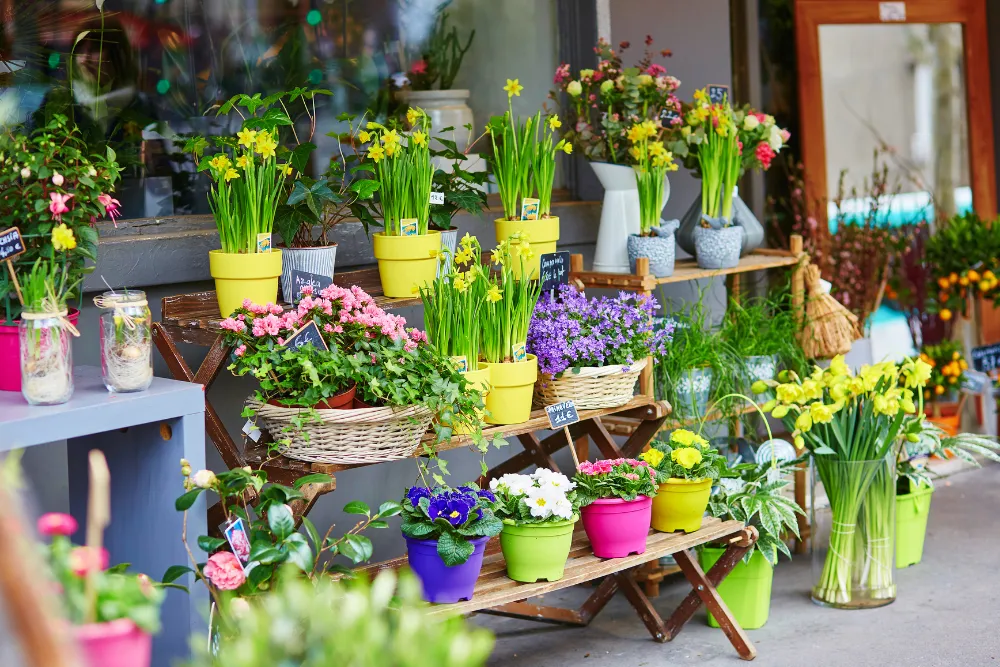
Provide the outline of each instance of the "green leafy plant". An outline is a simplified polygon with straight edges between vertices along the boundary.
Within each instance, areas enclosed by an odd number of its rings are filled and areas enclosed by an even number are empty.
[[[725,520],[736,520],[757,528],[758,540],[747,552],[743,560],[748,564],[754,552],[758,550],[772,566],[776,564],[779,551],[791,559],[791,555],[784,541],[788,533],[798,538],[799,534],[797,515],[804,515],[804,510],[783,492],[790,482],[786,478],[801,461],[797,460],[780,464],[775,462],[748,463],[735,466],[729,471],[736,476],[722,479],[717,492],[711,497],[708,510],[712,516]]]
[[[798,341],[798,334],[801,328],[796,320],[789,290],[783,288],[770,297],[757,297],[738,301],[731,298],[720,333],[721,337],[734,353],[743,358],[754,356],[777,356],[781,365],[800,374],[807,370],[808,365]]]
[[[491,651],[494,642],[489,631],[472,626],[459,616],[433,617],[426,615],[419,582],[412,574],[384,570],[370,583],[362,577],[349,581],[324,579],[311,583],[303,581],[292,572],[261,604],[251,605],[238,614],[219,636],[218,646],[213,650],[207,646],[203,636],[192,640],[195,655],[187,667],[274,667],[278,665],[294,665],[298,667],[325,667],[350,664],[354,667],[378,667],[412,665],[447,665],[451,667],[483,667]]]
[[[264,344],[243,355],[240,361],[240,374],[250,373],[258,380],[259,386],[255,391],[255,399],[263,403],[273,400],[287,407],[312,407],[355,385],[352,363],[338,347],[327,350],[315,349],[310,342],[301,348],[279,347],[274,340],[267,340]]]
[[[465,166],[468,155],[458,150],[456,141],[440,136],[451,128],[442,128],[432,143],[430,154],[433,162],[437,167],[434,172],[432,187],[434,191],[444,193],[444,203],[432,206],[430,212],[430,227],[442,231],[452,229],[454,216],[463,211],[481,218],[484,210],[488,209],[486,186],[489,176],[486,170],[470,171]],[[471,134],[471,125],[466,125],[466,131]],[[448,168],[442,168],[446,164]]]
[[[402,532],[408,538],[437,541],[437,553],[448,567],[464,564],[475,550],[470,538],[494,537],[502,531],[503,524],[494,514],[496,498],[492,492],[481,490],[472,482],[454,489],[443,485],[430,488],[417,486],[409,488],[401,502],[402,512]]]
[[[322,537],[316,527],[306,516],[300,517],[305,534],[297,531],[295,519],[289,503],[306,500],[301,490],[304,485],[328,483],[333,479],[327,475],[313,474],[300,477],[292,487],[267,482],[265,471],[239,468],[216,474],[209,470],[192,471],[188,462],[181,460],[185,492],[174,501],[176,509],[184,513],[184,542],[192,566],[171,566],[163,576],[164,582],[171,582],[192,571],[207,587],[220,609],[226,610],[231,596],[252,597],[274,589],[282,567],[291,567],[301,576],[316,580],[329,572],[351,577],[351,569],[333,561],[333,557],[343,555],[356,564],[369,560],[373,550],[371,540],[362,534],[367,528],[387,528],[385,519],[398,515],[401,511],[398,503],[386,502],[374,514],[363,502],[353,501],[344,507],[344,512],[364,517],[340,537],[332,537],[333,525]],[[206,562],[197,562],[186,541],[187,513],[201,494],[209,492],[216,494],[224,511],[226,524],[241,520],[248,539],[246,562],[242,566],[227,539],[206,535],[198,536],[197,545],[207,556]],[[246,499],[248,490],[256,494],[257,504],[250,507]]]
[[[669,441],[654,440],[651,444],[651,448],[640,455],[640,459],[648,463],[655,470],[658,483],[663,483],[670,479],[682,479],[694,481],[708,479],[717,480],[727,472],[727,459],[703,437],[686,429],[676,429],[670,433]]]
[[[109,148],[99,155],[94,154],[82,137],[80,130],[64,115],[54,114],[44,125],[32,131],[19,127],[11,127],[0,133],[0,232],[11,227],[19,227],[26,251],[13,260],[19,275],[26,272],[40,259],[54,260],[57,252],[66,269],[67,300],[78,299],[83,277],[94,269],[86,260],[97,261],[98,233],[92,221],[120,215],[120,203],[111,197],[121,171],[114,151]],[[14,284],[8,271],[4,270],[0,275],[0,296],[4,297],[6,316],[10,321],[21,312]]]
[[[601,498],[617,498],[631,502],[641,495],[649,497],[655,496],[657,492],[656,474],[652,467],[644,460],[626,459],[602,459],[594,462],[585,461],[580,463],[577,473],[573,476],[573,482],[577,485],[576,492],[580,507],[586,506]]]
[[[432,90],[437,84],[441,90],[452,89],[456,77],[466,54],[471,46],[476,30],[470,32],[463,47],[457,27],[447,27],[449,16],[447,12],[440,12],[422,50],[422,58],[411,64],[407,77],[413,90]]]
[[[514,347],[526,345],[528,329],[532,314],[540,294],[540,284],[536,281],[515,278],[513,262],[520,262],[521,276],[528,276],[525,263],[532,251],[528,242],[522,242],[519,235],[515,234],[499,244],[492,254],[493,261],[499,265],[499,270],[488,278],[482,322],[482,338],[481,353],[486,362],[499,363],[514,361]]]
[[[943,459],[952,455],[967,464],[976,468],[981,467],[976,457],[980,456],[994,462],[1000,462],[1000,445],[995,438],[968,433],[960,433],[954,436],[949,436],[938,426],[924,418],[916,442],[909,440],[904,442],[899,454],[896,467],[897,477],[897,494],[907,494],[921,486],[933,487],[934,471],[923,464],[929,456],[936,456]]]
[[[475,370],[479,357],[481,329],[481,312],[484,307],[488,281],[481,267],[481,248],[477,239],[466,233],[459,245],[459,250],[453,259],[451,271],[446,273],[447,256],[443,254],[440,260],[441,270],[434,282],[419,289],[424,309],[424,321],[429,341],[435,346],[440,354],[451,357],[464,357],[468,370]],[[468,266],[468,271],[462,271],[461,266]]]
[[[494,175],[504,211],[505,220],[519,220],[521,212],[519,206],[522,197],[528,197],[534,192],[533,167],[535,145],[534,140],[534,128],[541,120],[540,112],[524,121],[513,115],[512,98],[519,95],[523,88],[517,79],[508,79],[504,89],[507,93],[508,109],[502,116],[492,116],[487,127],[493,150],[492,162]]]

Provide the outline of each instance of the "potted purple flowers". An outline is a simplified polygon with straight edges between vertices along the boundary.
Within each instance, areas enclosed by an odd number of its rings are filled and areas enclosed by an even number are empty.
[[[455,489],[445,486],[433,488],[415,487],[408,489],[402,503],[402,531],[407,543],[409,565],[421,582],[425,599],[434,603],[450,603],[471,599],[481,569],[486,542],[501,532],[504,524],[493,514],[496,498],[492,492],[480,489],[477,485],[470,483]]]
[[[579,410],[622,406],[633,398],[636,379],[651,357],[665,354],[672,335],[672,326],[654,328],[653,317],[659,306],[654,298],[636,294],[622,293],[618,296],[590,299],[570,285],[562,285],[555,294],[544,294],[538,299],[528,331],[527,350],[538,358],[539,376],[535,386],[535,402],[540,405],[549,405],[572,399]]]

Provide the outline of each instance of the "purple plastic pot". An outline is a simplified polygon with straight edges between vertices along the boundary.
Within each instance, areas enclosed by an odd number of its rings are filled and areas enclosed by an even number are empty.
[[[617,498],[598,499],[581,509],[582,522],[595,555],[600,558],[615,558],[644,553],[651,522],[652,498],[645,496],[639,496],[633,501],[627,501]]]
[[[407,543],[409,565],[422,584],[424,599],[433,603],[453,603],[463,600],[472,600],[476,583],[481,570],[487,537],[469,539],[475,548],[473,553],[464,564],[451,567],[446,565],[437,552],[437,540],[420,540],[404,536]]]

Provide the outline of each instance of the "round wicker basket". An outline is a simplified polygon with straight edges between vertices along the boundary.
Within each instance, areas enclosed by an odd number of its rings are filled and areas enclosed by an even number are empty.
[[[328,464],[367,464],[407,458],[416,451],[432,420],[432,413],[421,405],[402,408],[382,407],[345,410],[315,410],[319,420],[306,423],[300,428],[291,427],[293,418],[304,409],[270,405],[251,400],[247,404],[256,411],[258,426],[268,431],[275,440],[289,439],[291,443],[280,452],[291,459]]]
[[[635,385],[641,372],[648,362],[645,358],[629,365],[612,365],[601,367],[582,367],[574,369],[568,369],[557,378],[540,372],[534,388],[534,403],[538,406],[550,405],[569,400],[573,401],[577,409],[597,409],[617,407],[627,404],[634,396]]]

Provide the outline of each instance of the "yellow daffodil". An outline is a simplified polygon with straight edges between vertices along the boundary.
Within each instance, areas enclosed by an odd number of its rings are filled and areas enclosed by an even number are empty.
[[[779,384],[776,390],[776,396],[777,400],[784,404],[789,404],[801,402],[804,398],[803,388],[799,385],[794,383]]]
[[[293,168],[291,164],[287,163],[278,167],[286,177],[292,174]]]
[[[359,140],[363,143],[369,142],[371,138],[371,134],[367,131],[361,130],[358,135]]]
[[[639,125],[634,125],[627,131],[627,139],[632,143],[636,143],[645,139],[645,132],[643,128]]]
[[[261,155],[265,159],[275,156],[275,150],[277,147],[277,143],[267,131],[263,130],[258,133],[255,142],[255,151]]]
[[[696,102],[704,103],[708,103],[708,99],[707,92],[703,89],[696,89],[693,95]]]
[[[829,423],[833,420],[835,411],[833,405],[828,405],[818,402],[817,402],[810,405],[810,415],[814,424],[822,424]]]
[[[384,147],[386,157],[391,158],[395,156],[401,149],[400,145],[394,142],[385,144]]]
[[[252,162],[251,157],[247,155],[241,155],[237,157],[236,162],[237,167],[246,169]]]
[[[553,115],[549,117],[548,122],[549,129],[554,131],[558,129],[563,125],[558,117]]]
[[[507,79],[507,82],[503,89],[507,92],[508,98],[515,96],[520,96],[521,91],[524,89],[520,84],[518,79]]]
[[[241,177],[239,173],[235,168],[229,168],[225,173],[224,177],[227,182],[233,179]]]
[[[803,436],[799,435],[795,436],[793,441],[795,448],[799,450],[803,449],[804,445],[804,440]]]
[[[645,461],[654,468],[658,467],[665,457],[665,455],[662,451],[655,449],[650,449],[640,454],[639,458]]]
[[[464,248],[471,248],[476,243],[477,239],[466,232],[462,239],[460,241],[460,245]]]
[[[369,130],[373,130],[377,129],[381,127],[381,125],[377,123],[372,121],[368,121],[365,127]]]
[[[494,303],[502,299],[502,293],[498,286],[494,285],[491,286],[486,295],[487,301]]]
[[[473,256],[471,249],[469,247],[463,246],[458,252],[455,256],[455,262],[458,264],[463,264],[467,263],[472,260]]]
[[[385,157],[385,151],[381,146],[376,143],[369,147],[367,152],[367,156],[377,163]]]
[[[932,367],[922,359],[913,360],[909,358],[903,365],[901,370],[904,381],[904,386],[909,389],[916,389],[925,386],[931,377]]]
[[[784,418],[788,413],[791,409],[786,405],[778,405],[773,409],[772,414],[775,418],[780,419]]]
[[[418,109],[411,107],[406,111],[406,118],[408,123],[411,127],[414,126],[422,114]]]
[[[843,355],[836,355],[830,364],[830,373],[835,377],[841,377],[849,374],[850,370],[844,359]]]
[[[381,138],[381,140],[384,146],[388,146],[391,144],[399,144],[401,137],[395,129],[384,132]]]
[[[231,163],[228,157],[223,154],[217,154],[209,163],[218,173],[224,173],[229,167]]]
[[[671,452],[671,459],[684,468],[689,470],[702,461],[702,454],[700,449],[692,447],[683,447],[676,449]]]
[[[65,251],[75,249],[77,245],[77,242],[72,229],[68,228],[65,223],[61,223],[53,228],[51,234],[51,240],[53,247],[56,251]]]
[[[427,146],[427,134],[421,131],[416,131],[412,133],[412,140],[415,145],[420,146]]]
[[[563,141],[562,144],[562,149],[565,154],[572,154],[573,150],[573,147],[571,143]]]
[[[453,281],[453,285],[456,291],[460,293],[464,293],[468,288],[468,284],[462,276],[456,276]]]
[[[813,424],[813,420],[811,412],[802,411],[796,419],[794,423],[796,431],[805,432],[810,430]]]
[[[243,129],[237,133],[239,144],[248,148],[252,148],[258,133],[256,130],[248,129]]]

